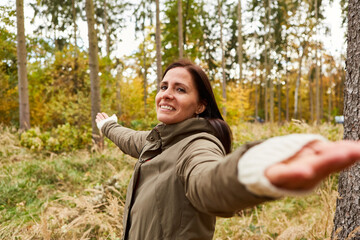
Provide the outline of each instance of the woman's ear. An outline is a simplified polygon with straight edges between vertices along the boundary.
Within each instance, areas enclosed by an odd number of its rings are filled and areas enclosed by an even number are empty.
[[[196,112],[197,115],[200,114],[205,111],[206,107],[206,102],[205,101],[201,101],[198,105]]]

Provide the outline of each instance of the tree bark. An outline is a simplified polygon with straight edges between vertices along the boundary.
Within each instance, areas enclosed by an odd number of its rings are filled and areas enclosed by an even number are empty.
[[[319,59],[318,55],[318,51],[319,45],[318,40],[316,40],[315,47],[315,54],[316,70],[316,74],[315,89],[316,93],[315,98],[315,116],[316,124],[319,124],[320,122],[320,79]],[[316,21],[315,32],[317,35],[318,31],[318,0],[315,0],[315,11]]]
[[[108,1],[104,0],[104,32],[106,39],[106,57],[110,58],[110,53],[111,55],[110,48],[110,34],[108,20],[107,6],[107,2]],[[109,71],[110,69],[110,67],[107,63],[106,70]]]
[[[269,77],[271,73],[270,72],[271,68],[272,68],[270,60],[270,49],[274,48],[273,47],[271,35],[271,18],[270,20],[271,14],[271,0],[268,0],[268,9],[267,7],[268,15],[268,39],[270,46],[270,47],[268,50],[268,57],[267,76]],[[270,115],[269,113],[271,123],[274,123],[274,90],[273,81],[270,77],[269,79],[269,91],[270,109]]]
[[[178,35],[179,53],[179,58],[183,58],[183,25],[182,8],[182,0],[178,0]]]
[[[237,47],[238,55],[239,73],[239,78],[240,84],[242,84],[243,72],[243,46],[242,27],[242,13],[241,0],[238,0],[237,14],[238,16],[238,26],[237,24],[238,30],[238,49]]]
[[[20,128],[22,131],[26,130],[30,128],[30,115],[29,98],[28,87],[27,70],[27,66],[26,68],[27,63],[26,54],[27,56],[25,39],[24,16],[24,4],[23,0],[16,0],[16,5],[17,27],[17,54],[18,76],[18,80],[19,102],[19,116]]]
[[[75,0],[72,0],[72,14],[74,27],[73,32],[74,30],[74,66],[73,70],[74,76],[74,93],[76,93],[79,87],[78,74],[78,58],[77,39],[77,33],[76,14],[76,5]]]
[[[227,103],[226,102],[227,97],[226,94],[226,84],[225,65],[225,56],[224,51],[223,36],[223,32],[222,13],[222,4],[221,0],[218,0],[218,13],[220,28],[220,40],[221,58],[222,77],[222,95],[224,103]],[[224,104],[222,108],[222,112],[224,117],[226,117],[226,109],[225,104]]]
[[[157,89],[159,92],[160,88],[160,84],[162,77],[162,65],[161,46],[161,37],[160,18],[160,11],[159,0],[156,0],[156,32],[155,36],[156,40],[156,50],[157,68]]]
[[[143,50],[143,91],[144,97],[143,95],[144,106],[144,110],[145,116],[147,113],[147,70],[147,65],[146,48],[146,42],[145,27],[144,29],[144,33]]]
[[[94,25],[95,25],[94,14],[94,9],[92,0],[86,0],[86,4],[85,7],[87,20],[88,30],[89,52],[89,67],[90,71],[91,93],[91,110],[92,132],[92,136],[95,143],[101,150],[103,146],[103,139],[100,134],[95,122],[96,114],[101,111],[100,108],[100,101],[101,103],[100,92],[99,72],[98,53],[98,46],[96,33]]]
[[[301,55],[299,55],[299,69],[298,76],[296,82],[295,90],[294,95],[294,117],[296,120],[299,116],[299,96],[300,86],[302,74],[302,64],[305,50],[303,47],[303,51]]]
[[[289,60],[288,62],[288,47],[286,44],[286,62],[285,66],[286,78],[285,82],[286,90],[286,121],[287,123],[289,120],[289,83],[290,85],[289,81],[289,77],[288,64]],[[287,37],[286,38],[287,40]]]
[[[313,85],[311,77],[312,76],[311,72],[312,74],[312,68],[309,69],[308,78],[309,94],[309,104],[310,118],[310,122],[313,123],[314,121],[314,112],[313,108],[314,110],[313,97],[313,89],[312,85]]]
[[[281,83],[282,82],[278,81],[277,86],[277,93],[278,97],[277,95],[278,101],[278,122],[280,125],[281,121]]]
[[[360,107],[359,89],[360,83],[360,36],[359,32],[360,26],[360,0],[349,0],[348,7],[348,22],[347,45],[346,76],[344,95],[344,115],[345,119],[344,126],[344,139],[360,141],[360,121],[359,117]],[[332,234],[332,239],[347,239],[351,240],[360,239],[360,164],[357,164],[352,167],[340,173],[338,190],[339,194],[336,205],[336,210],[334,220],[334,228]]]
[[[333,76],[332,75],[329,79],[328,95],[328,123],[331,123],[331,116],[332,100],[332,92],[331,88],[332,84],[332,80]]]

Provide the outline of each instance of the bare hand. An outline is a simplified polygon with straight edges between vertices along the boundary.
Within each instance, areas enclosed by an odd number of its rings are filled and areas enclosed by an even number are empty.
[[[96,121],[96,123],[101,121],[102,120],[107,119],[105,118],[109,118],[109,117],[106,113],[102,112],[103,113],[97,113],[95,121]]]
[[[360,143],[353,141],[325,142],[315,141],[304,146],[297,154],[282,162],[273,165],[267,168],[265,172],[265,175],[272,184],[280,188],[291,190],[307,190],[316,186],[317,184],[331,173],[340,171],[350,166],[360,160]]]

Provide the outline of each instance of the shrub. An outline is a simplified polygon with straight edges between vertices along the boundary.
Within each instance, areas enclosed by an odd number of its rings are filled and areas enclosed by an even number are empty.
[[[61,152],[67,152],[88,147],[92,145],[91,134],[91,129],[72,126],[67,122],[66,124],[60,125],[53,129],[49,131],[41,132],[38,127],[29,129],[28,131],[23,133],[20,141],[21,145],[30,149],[37,152],[38,151],[45,150],[58,153]]]

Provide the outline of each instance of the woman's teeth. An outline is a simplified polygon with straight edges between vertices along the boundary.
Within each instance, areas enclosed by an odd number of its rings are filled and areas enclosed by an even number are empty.
[[[173,110],[175,109],[170,106],[167,106],[163,105],[160,107],[162,109]]]

